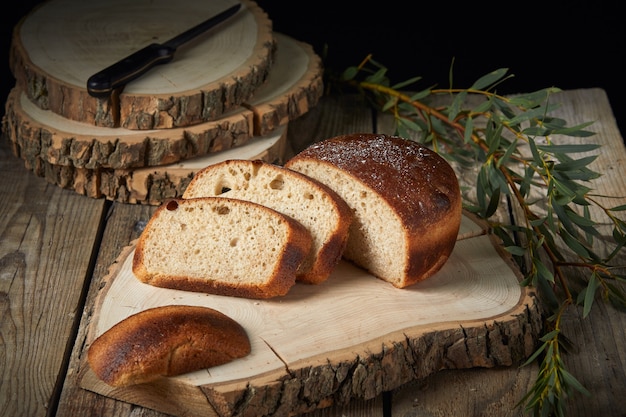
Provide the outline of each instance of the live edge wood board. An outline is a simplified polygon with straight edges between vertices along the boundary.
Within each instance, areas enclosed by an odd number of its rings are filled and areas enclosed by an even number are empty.
[[[10,67],[19,84],[34,103],[65,118],[98,126],[145,130],[187,126],[215,119],[252,97],[256,89],[263,84],[272,65],[275,43],[272,34],[272,21],[253,1],[241,0],[242,9],[218,27],[179,47],[171,63],[156,66],[143,76],[106,98],[92,98],[86,90],[86,81],[90,76],[151,43],[162,43],[235,4],[235,0],[138,0],[131,2],[124,0],[90,1],[75,0],[51,0],[43,3],[18,23],[14,29],[10,55]]]
[[[533,352],[542,329],[543,315],[534,291],[520,285],[519,271],[482,225],[466,213],[463,218],[458,240],[450,259],[435,276],[406,289],[397,289],[347,262],[341,261],[329,279],[320,285],[297,284],[286,296],[268,300],[255,300],[162,289],[141,283],[133,276],[131,267],[134,242],[124,249],[110,270],[100,291],[89,323],[87,339],[81,354],[80,387],[96,393],[177,416],[197,415],[226,417],[243,416],[288,416],[347,402],[354,398],[368,399],[443,369],[506,366],[520,363]],[[252,344],[252,354],[225,365],[151,383],[115,389],[99,380],[86,363],[87,351],[93,339],[127,316],[152,307],[173,304],[200,305],[216,309],[236,320],[246,329]]]

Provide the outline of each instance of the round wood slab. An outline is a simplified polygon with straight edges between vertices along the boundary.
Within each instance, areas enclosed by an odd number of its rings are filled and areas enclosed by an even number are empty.
[[[287,126],[282,126],[266,136],[256,137],[242,145],[206,155],[167,165],[133,169],[90,169],[50,164],[38,159],[33,162],[25,161],[25,165],[37,175],[62,188],[70,189],[81,195],[93,198],[102,198],[123,203],[159,205],[169,198],[181,197],[192,178],[203,167],[228,159],[241,159],[260,160],[281,165],[285,162],[289,148],[287,144]]]
[[[155,67],[108,98],[101,99],[90,96],[86,88],[87,79],[92,75],[151,43],[162,43],[235,4],[235,0],[137,0],[130,2],[126,0],[90,1],[78,0],[51,0],[43,3],[23,19],[14,29],[10,57],[10,67],[19,85],[39,108],[49,110],[65,118],[97,126],[133,129],[157,129],[187,126],[216,119],[252,97],[265,80],[272,66],[275,43],[270,19],[252,0],[242,0],[242,10],[219,26],[178,48],[172,61]]]
[[[73,121],[37,107],[17,85],[11,92],[6,103],[6,116],[3,125],[4,133],[14,145],[14,149],[30,168],[43,165],[63,166],[89,170],[112,169],[128,169],[166,165],[242,145],[254,137],[265,136],[305,113],[318,102],[323,93],[322,67],[321,60],[313,51],[311,46],[280,34],[275,34],[277,48],[273,67],[265,84],[258,89],[256,95],[219,119],[187,127],[141,131],[118,128],[99,127]]]
[[[80,381],[81,387],[101,394],[175,415],[239,416],[294,415],[357,398],[367,399],[442,369],[507,366],[521,362],[534,351],[542,323],[537,297],[528,288],[519,286],[520,274],[508,255],[498,248],[480,225],[464,216],[455,249],[446,264],[435,276],[406,289],[398,289],[343,260],[326,282],[318,285],[297,284],[286,296],[267,300],[254,300],[164,289],[145,284],[136,279],[131,268],[134,245],[125,248],[110,272],[95,304],[83,353]],[[133,314],[151,307],[174,304],[207,306],[226,314],[244,327],[251,341],[252,351],[248,356],[224,365],[152,383],[115,389],[98,380],[86,363],[86,351],[93,340],[116,323]]]

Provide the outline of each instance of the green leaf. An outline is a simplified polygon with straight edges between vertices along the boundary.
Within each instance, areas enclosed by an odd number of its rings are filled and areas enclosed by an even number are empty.
[[[497,108],[503,115],[506,119],[511,119],[515,117],[516,113],[511,107],[508,102],[498,97],[494,97],[493,100],[493,106]],[[496,112],[492,113],[492,117],[497,116]]]
[[[587,137],[595,135],[595,132],[585,131],[583,129],[593,124],[595,122],[588,122],[576,126],[559,128],[555,128],[553,134],[557,134],[564,135],[572,137]]]
[[[595,298],[596,291],[601,285],[596,273],[592,273],[587,286],[584,290],[585,298],[584,296],[583,313],[583,318],[586,318],[590,312]]]
[[[552,87],[525,94],[515,96],[509,99],[511,104],[521,108],[526,109],[534,108],[540,105],[546,101],[551,94],[556,93],[561,91],[560,89]]]
[[[542,336],[539,340],[543,342],[546,342],[557,339],[557,338],[560,333],[560,331],[556,329],[555,329],[551,331]],[[550,356],[552,355],[547,355]]]
[[[518,246],[505,246],[504,248],[505,250],[513,255],[522,256],[526,253],[526,249],[522,247]]]
[[[535,361],[539,356],[544,351],[546,347],[546,343],[543,343],[520,367],[526,366],[531,364],[535,362]]]
[[[421,91],[410,96],[411,101],[418,101],[426,97],[431,94],[431,90],[430,88]]]
[[[417,132],[422,131],[422,127],[416,123],[416,122],[409,118],[402,118],[398,119],[399,123],[404,127]]]
[[[474,83],[470,88],[470,90],[481,90],[495,83],[504,77],[509,70],[506,68],[500,68],[485,75],[481,77],[476,81]]]
[[[583,393],[585,395],[590,396],[591,394],[578,380],[565,369],[561,369],[561,373],[563,378],[563,380],[568,388],[572,388],[579,392]]]
[[[523,129],[522,132],[523,134],[528,136],[532,136],[545,137],[550,135],[551,131],[544,127],[540,126],[534,126]]]
[[[490,95],[488,99],[483,101],[477,106],[470,111],[475,114],[481,114],[486,112],[490,110],[493,106],[493,97],[495,97]]]
[[[386,112],[391,108],[397,105],[397,101],[398,102],[396,97],[390,97],[384,105],[383,104],[382,111],[385,112]]]
[[[580,153],[592,151],[598,149],[602,145],[591,143],[587,144],[568,144],[556,145],[552,144],[548,145],[537,145],[537,149],[554,154],[565,153],[563,154],[576,153]]]
[[[460,112],[462,107],[463,102],[464,102],[467,95],[467,91],[462,91],[456,95],[452,103],[449,107],[448,120],[451,121],[455,120],[457,116]]]
[[[358,67],[356,67],[352,66],[345,69],[341,76],[342,80],[347,81],[352,80],[356,77],[359,72],[359,71]]]
[[[539,167],[543,166],[544,161],[538,151],[538,147],[535,142],[534,139],[530,138],[528,142],[533,158],[534,163]]]
[[[533,265],[537,272],[537,277],[546,282],[553,283],[554,281],[554,275],[537,256],[533,260]]]
[[[503,166],[508,164],[512,155],[517,151],[517,138],[515,138],[515,139],[510,145],[506,147],[505,153],[499,158],[496,164],[497,167],[499,168]]]
[[[577,255],[582,258],[590,259],[592,257],[592,253],[578,240],[568,233],[565,229],[561,228],[559,232],[559,235],[566,245]]]
[[[466,122],[465,121],[464,142],[467,143],[472,143],[472,136],[474,129],[474,122],[473,118],[468,118]]]
[[[422,77],[421,76],[418,76],[414,77],[399,83],[393,85],[391,88],[395,90],[401,90],[408,86],[416,83],[422,79]],[[423,97],[415,98],[412,97],[411,100],[414,101],[418,99],[420,99]]]
[[[550,183],[554,188],[552,202],[556,204],[561,206],[566,205],[573,201],[576,195],[577,194],[568,187],[561,181],[553,177]]]
[[[518,125],[529,120],[543,117],[546,114],[557,109],[559,105],[548,105],[547,107],[541,106],[521,113],[510,119],[508,123],[511,125]]]
[[[381,68],[373,74],[367,77],[366,81],[373,84],[377,84],[388,85],[388,80],[386,77],[387,69],[385,68]]]

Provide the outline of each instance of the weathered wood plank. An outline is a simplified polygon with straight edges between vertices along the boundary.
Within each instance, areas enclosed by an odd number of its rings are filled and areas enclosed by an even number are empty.
[[[58,381],[63,381],[68,350],[73,346],[74,333],[80,319],[84,284],[90,277],[93,254],[97,252],[99,241],[98,232],[105,207],[104,200],[88,200],[69,191],[60,189],[29,173],[18,159],[11,154],[5,137],[0,142],[0,168],[2,179],[0,190],[0,338],[1,342],[0,365],[0,415],[13,416],[44,416],[54,404]]]
[[[129,242],[137,238],[156,207],[152,206],[112,203],[107,218],[106,226],[103,233],[101,246],[95,266],[91,283],[87,297],[81,323],[70,358],[70,363],[61,394],[57,415],[62,416],[98,415],[155,417],[166,415],[148,409],[140,410],[129,404],[104,397],[80,388],[77,381],[77,376],[80,370],[82,347],[94,305],[94,298],[102,284],[102,277],[106,275],[109,269],[124,246]]]

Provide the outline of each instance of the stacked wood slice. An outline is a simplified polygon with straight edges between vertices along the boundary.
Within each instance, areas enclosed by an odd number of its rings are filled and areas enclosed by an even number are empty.
[[[14,28],[10,57],[10,68],[17,81],[6,102],[2,129],[15,155],[23,159],[27,168],[52,183],[90,197],[129,203],[159,204],[165,199],[180,196],[196,171],[209,164],[229,158],[261,159],[276,163],[285,162],[287,124],[316,105],[323,92],[322,62],[309,45],[273,31],[270,17],[251,0],[241,0],[242,7],[234,16],[179,48],[171,62],[154,67],[142,76],[104,98],[91,97],[85,87],[90,76],[151,43],[162,43],[235,4],[234,0],[205,1],[201,0],[153,0],[90,2],[79,0],[50,0],[32,11]]]

